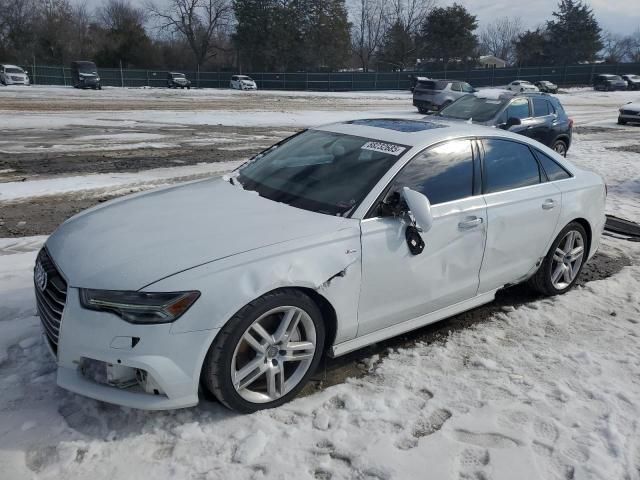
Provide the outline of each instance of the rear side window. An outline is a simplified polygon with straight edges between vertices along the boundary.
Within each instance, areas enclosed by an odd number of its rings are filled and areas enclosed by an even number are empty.
[[[453,140],[428,149],[415,157],[407,164],[396,178],[391,191],[397,191],[406,186],[427,196],[431,204],[437,204],[456,200],[472,196],[473,182],[473,156],[470,140]]]
[[[562,167],[552,159],[538,150],[535,150],[536,154],[546,174],[549,181],[561,180],[562,179],[570,178],[571,175]]]
[[[485,178],[485,193],[492,193],[534,185],[540,183],[540,171],[537,161],[527,146],[513,141],[496,139],[484,139],[483,143],[485,152],[484,160]]]
[[[507,119],[513,117],[523,119],[530,117],[529,106],[529,101],[525,98],[518,98],[513,101],[509,106],[506,111],[507,115]]]
[[[444,90],[449,82],[444,81],[428,80],[422,80],[418,81],[416,87],[421,89],[428,90]]]
[[[456,91],[462,91],[461,88],[460,84],[456,82],[454,82],[453,84],[452,82],[451,90]]]
[[[543,98],[533,98],[533,102],[534,116],[539,117],[550,115],[549,114],[553,112],[549,110],[550,106],[549,102]]]

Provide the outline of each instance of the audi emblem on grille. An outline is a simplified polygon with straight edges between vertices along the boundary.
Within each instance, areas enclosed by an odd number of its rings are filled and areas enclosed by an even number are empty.
[[[40,261],[37,261],[35,267],[34,272],[34,276],[35,282],[40,291],[44,291],[47,285],[48,278],[47,274]]]

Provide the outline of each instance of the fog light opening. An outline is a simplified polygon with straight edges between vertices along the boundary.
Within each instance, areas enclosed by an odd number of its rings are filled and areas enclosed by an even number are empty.
[[[158,384],[150,374],[144,370],[140,369],[136,369],[136,379],[139,386],[147,393],[157,395],[164,394],[161,388]]]

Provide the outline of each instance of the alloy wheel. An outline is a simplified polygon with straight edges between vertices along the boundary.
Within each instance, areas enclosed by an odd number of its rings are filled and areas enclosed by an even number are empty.
[[[566,156],[566,146],[563,141],[559,141],[554,144],[553,149],[554,151],[563,156]]]
[[[578,274],[583,261],[584,253],[584,239],[581,233],[575,230],[570,230],[563,238],[558,245],[553,255],[551,267],[551,282],[554,288],[558,290],[564,290],[574,281]]]
[[[231,379],[234,389],[244,400],[254,403],[267,403],[278,399],[290,392],[300,383],[313,361],[316,351],[316,330],[310,315],[299,307],[289,306],[282,306],[270,310],[259,317],[247,328],[235,347],[231,363]]]

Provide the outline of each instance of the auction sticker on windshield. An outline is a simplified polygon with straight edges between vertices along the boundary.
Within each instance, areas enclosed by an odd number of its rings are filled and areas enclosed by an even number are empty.
[[[388,154],[398,156],[404,152],[406,148],[401,146],[389,143],[373,141],[369,141],[362,146],[361,149],[369,150]]]

